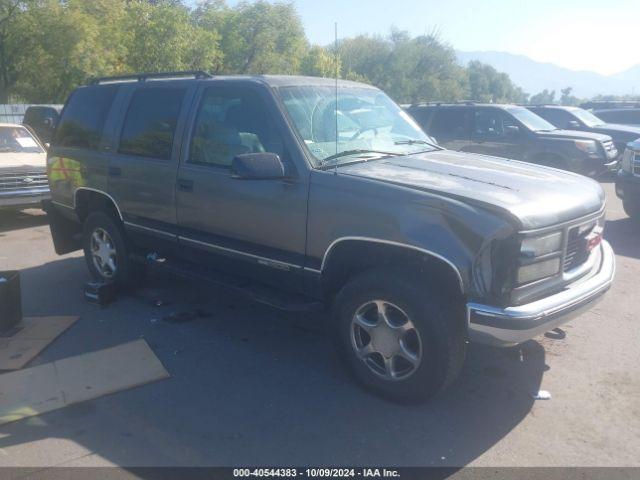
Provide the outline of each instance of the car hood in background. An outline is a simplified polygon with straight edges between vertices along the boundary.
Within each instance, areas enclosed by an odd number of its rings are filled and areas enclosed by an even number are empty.
[[[506,211],[521,223],[520,228],[525,230],[536,229],[575,219],[602,210],[605,200],[604,191],[597,182],[580,175],[551,168],[533,165],[513,160],[446,150],[408,156],[398,156],[338,167],[338,173],[390,183],[476,203],[494,210]]]
[[[609,135],[624,134],[628,134],[629,137],[633,139],[640,138],[640,126],[634,126],[618,124],[611,124],[607,123],[607,124],[600,125],[593,127],[593,130],[599,133]]]
[[[13,170],[18,169],[46,169],[46,153],[24,153],[4,152],[0,152],[0,170],[4,170],[9,169]]]
[[[545,131],[536,131],[535,133],[540,136],[544,137],[553,138],[563,138],[581,140],[595,140],[601,142],[607,141],[611,140],[611,136],[600,133],[587,132],[575,130],[569,130],[557,129],[559,130]]]

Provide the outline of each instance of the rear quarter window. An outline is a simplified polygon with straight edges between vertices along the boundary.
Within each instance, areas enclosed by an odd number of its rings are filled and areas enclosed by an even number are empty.
[[[117,90],[117,85],[110,85],[106,86],[91,86],[78,89],[71,95],[63,112],[52,143],[56,146],[63,147],[70,147],[97,150],[101,139],[103,127]]]
[[[462,108],[445,108],[434,112],[433,119],[430,129],[427,133],[436,137],[459,138],[467,138],[470,134],[471,129],[470,110]]]

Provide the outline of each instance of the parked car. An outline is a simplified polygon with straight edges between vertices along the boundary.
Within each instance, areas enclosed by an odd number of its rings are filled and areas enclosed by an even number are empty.
[[[617,151],[621,155],[625,150],[626,144],[640,138],[640,127],[609,123],[588,111],[577,107],[554,105],[537,105],[535,106],[528,106],[527,108],[560,129],[585,131],[608,135],[612,138]]]
[[[594,109],[593,112],[598,118],[600,118],[606,122],[634,126],[640,126],[640,108],[608,108],[606,109]]]
[[[629,143],[624,153],[623,157],[616,181],[616,193],[619,198],[623,200],[623,206],[626,213],[636,221],[640,221],[640,139],[633,142]]]
[[[174,72],[171,80],[147,76],[99,80],[74,92],[68,100],[48,154],[49,168],[72,161],[75,175],[51,179],[53,201],[46,204],[56,251],[60,254],[83,248],[89,272],[97,279],[125,286],[137,285],[145,262],[226,284],[268,304],[290,309],[331,308],[337,342],[348,365],[362,384],[393,399],[425,399],[453,382],[463,363],[467,340],[501,346],[517,344],[556,327],[591,305],[610,287],[614,273],[614,254],[603,238],[605,195],[599,183],[576,174],[493,157],[449,151],[431,144],[417,124],[380,90],[361,83],[339,81],[318,78],[277,76],[210,76],[200,73],[178,79]]]
[[[16,124],[0,123],[0,208],[14,208],[39,207],[42,201],[50,198],[46,172],[46,154],[44,148],[34,136],[25,127]]]
[[[37,106],[30,106],[26,109],[22,124],[30,127],[35,133],[42,144],[49,143],[58,120],[61,109],[59,107],[51,106],[35,105]]]
[[[615,165],[618,153],[611,138],[607,135],[558,129],[550,123],[523,107],[509,105],[462,103],[464,104],[421,104],[412,106],[407,110],[429,135],[433,136],[443,147],[460,151],[478,153],[519,160],[563,169],[591,176],[601,173]]]

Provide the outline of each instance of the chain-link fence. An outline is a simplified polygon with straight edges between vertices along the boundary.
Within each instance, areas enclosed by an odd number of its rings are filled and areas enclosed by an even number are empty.
[[[10,123],[21,124],[25,113],[27,108],[36,104],[4,104],[0,104],[0,123]],[[51,106],[57,108],[61,108],[63,105],[44,105],[47,106]],[[37,104],[38,105],[42,105],[44,104]]]

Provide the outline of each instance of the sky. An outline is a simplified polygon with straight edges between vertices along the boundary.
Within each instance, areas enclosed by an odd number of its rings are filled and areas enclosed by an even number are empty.
[[[338,22],[339,38],[365,34],[387,34],[392,26],[416,35],[438,31],[441,38],[457,49],[465,51],[494,50],[526,55],[535,60],[552,63],[574,70],[588,70],[607,75],[617,73],[640,63],[640,0],[293,0],[301,17],[311,43],[326,44],[334,41],[334,22]],[[238,0],[229,0],[229,4],[234,5]]]

